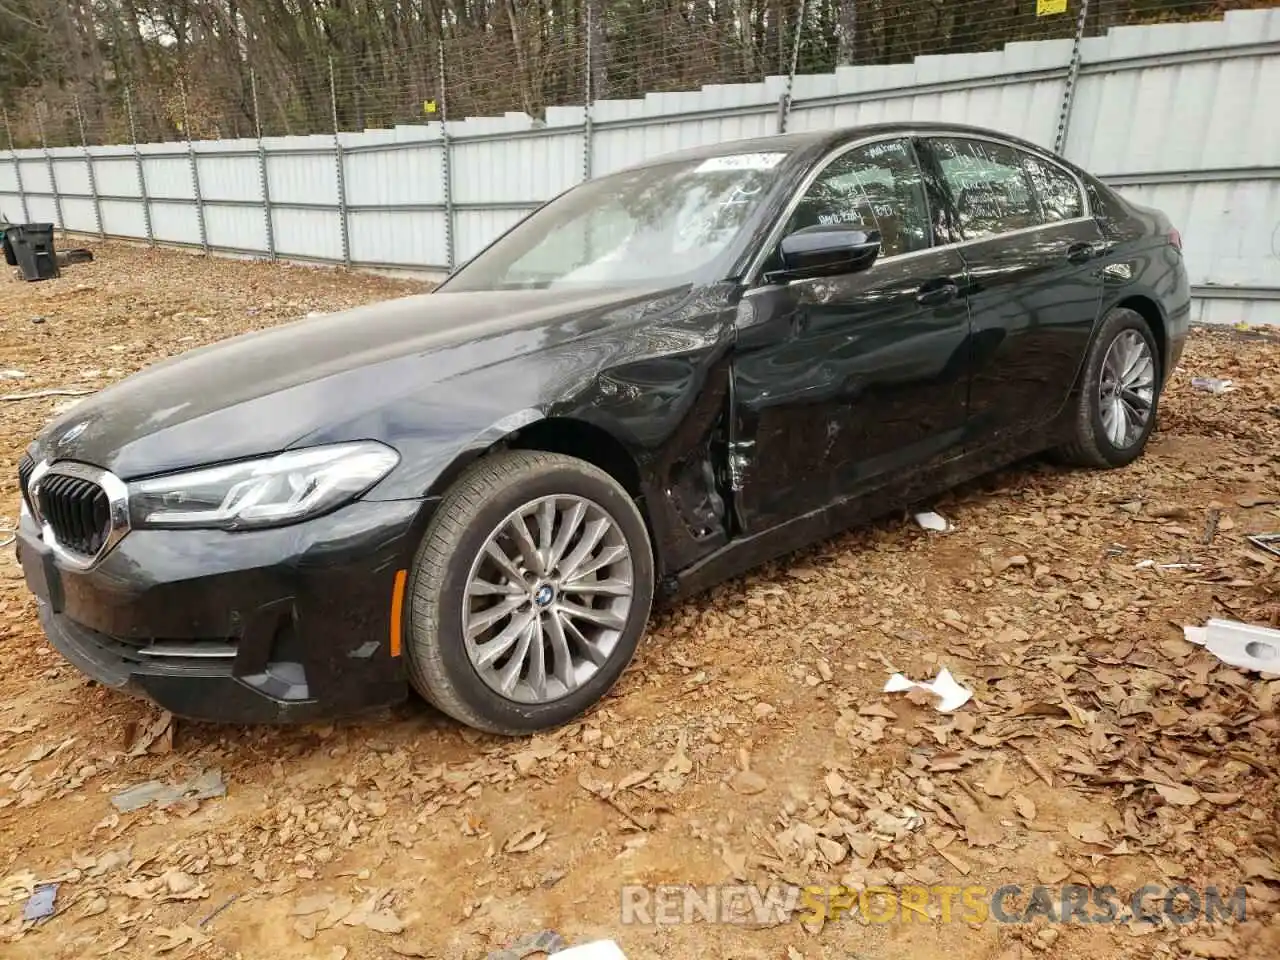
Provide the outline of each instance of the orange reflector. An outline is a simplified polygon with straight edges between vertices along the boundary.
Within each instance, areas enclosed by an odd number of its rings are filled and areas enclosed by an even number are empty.
[[[395,575],[391,608],[390,639],[390,653],[393,658],[401,656],[403,603],[407,577],[407,570],[400,570]]]

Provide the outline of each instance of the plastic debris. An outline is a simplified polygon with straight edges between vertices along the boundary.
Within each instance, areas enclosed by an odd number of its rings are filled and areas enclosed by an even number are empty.
[[[134,812],[152,804],[162,808],[184,800],[201,800],[224,796],[226,792],[226,785],[219,771],[211,770],[181,784],[169,785],[156,781],[149,781],[127,789],[113,796],[111,803],[122,812]]]
[[[609,940],[605,941],[597,941],[572,947],[555,955],[562,960],[626,960],[625,955],[615,941]]]
[[[1135,569],[1183,570],[1195,572],[1203,569],[1203,565],[1199,563],[1169,563],[1157,564],[1153,559],[1145,559],[1135,563]]]
[[[923,529],[941,532],[948,532],[954,529],[953,525],[944,517],[935,512],[929,511],[915,514],[914,518],[917,524]]]
[[[943,668],[932,682],[924,683],[915,682],[900,674],[896,673],[891,676],[884,687],[883,693],[904,692],[913,689],[924,689],[939,698],[937,709],[941,712],[951,712],[962,706],[972,698],[972,692],[958,683],[947,669]]]
[[[1276,556],[1280,557],[1280,533],[1251,535],[1246,538],[1251,544],[1259,549]]]
[[[566,946],[564,939],[557,933],[551,930],[544,930],[519,937],[505,948],[489,953],[486,960],[524,960],[528,957],[543,954],[561,955]]]
[[[1226,664],[1243,669],[1280,675],[1280,631],[1230,620],[1209,619],[1203,627],[1184,626],[1184,635],[1188,642],[1202,646]]]
[[[1227,379],[1223,379],[1203,377],[1197,377],[1192,379],[1192,386],[1197,389],[1213,394],[1222,394],[1234,390],[1233,380]]]
[[[47,883],[35,887],[31,896],[25,904],[22,916],[23,921],[38,921],[53,915],[55,911],[55,901],[59,885],[58,883]]]

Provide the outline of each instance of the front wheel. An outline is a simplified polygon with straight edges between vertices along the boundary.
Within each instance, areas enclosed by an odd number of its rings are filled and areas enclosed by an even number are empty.
[[[1060,459],[1070,464],[1101,468],[1123,467],[1141,456],[1156,422],[1162,380],[1158,348],[1150,325],[1139,313],[1126,308],[1115,308],[1105,317],[1086,362],[1071,429],[1072,439],[1057,451]]]
[[[487,457],[464,473],[443,499],[419,549],[411,579],[406,651],[410,682],[423,697],[456,720],[485,731],[510,735],[529,734],[562,724],[586,711],[612,687],[634,654],[649,614],[654,588],[654,563],[645,523],[634,501],[612,477],[589,463],[566,455],[518,450]]]

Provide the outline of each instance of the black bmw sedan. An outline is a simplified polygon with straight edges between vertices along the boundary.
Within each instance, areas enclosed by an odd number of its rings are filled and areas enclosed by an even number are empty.
[[[1179,235],[1162,213],[1129,203],[1088,173],[1033,145],[983,129],[937,124],[877,126],[732,142],[667,156],[573,187],[509,230],[433,292],[254,333],[172,358],[110,387],[48,425],[22,458],[19,555],[47,637],[66,658],[102,684],[147,696],[180,716],[239,722],[307,720],[397,702],[412,689],[463,724],[520,735],[566,722],[603,697],[632,658],[654,602],[686,594],[1008,462],[1044,450],[1081,467],[1119,468],[1141,455],[1156,421],[1159,396],[1185,345],[1191,306]]]

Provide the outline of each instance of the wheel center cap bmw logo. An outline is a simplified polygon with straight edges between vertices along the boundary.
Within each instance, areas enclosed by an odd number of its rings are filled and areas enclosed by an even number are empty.
[[[536,604],[541,607],[545,607],[549,605],[554,598],[555,593],[553,587],[548,584],[543,584],[534,592],[533,599]]]

